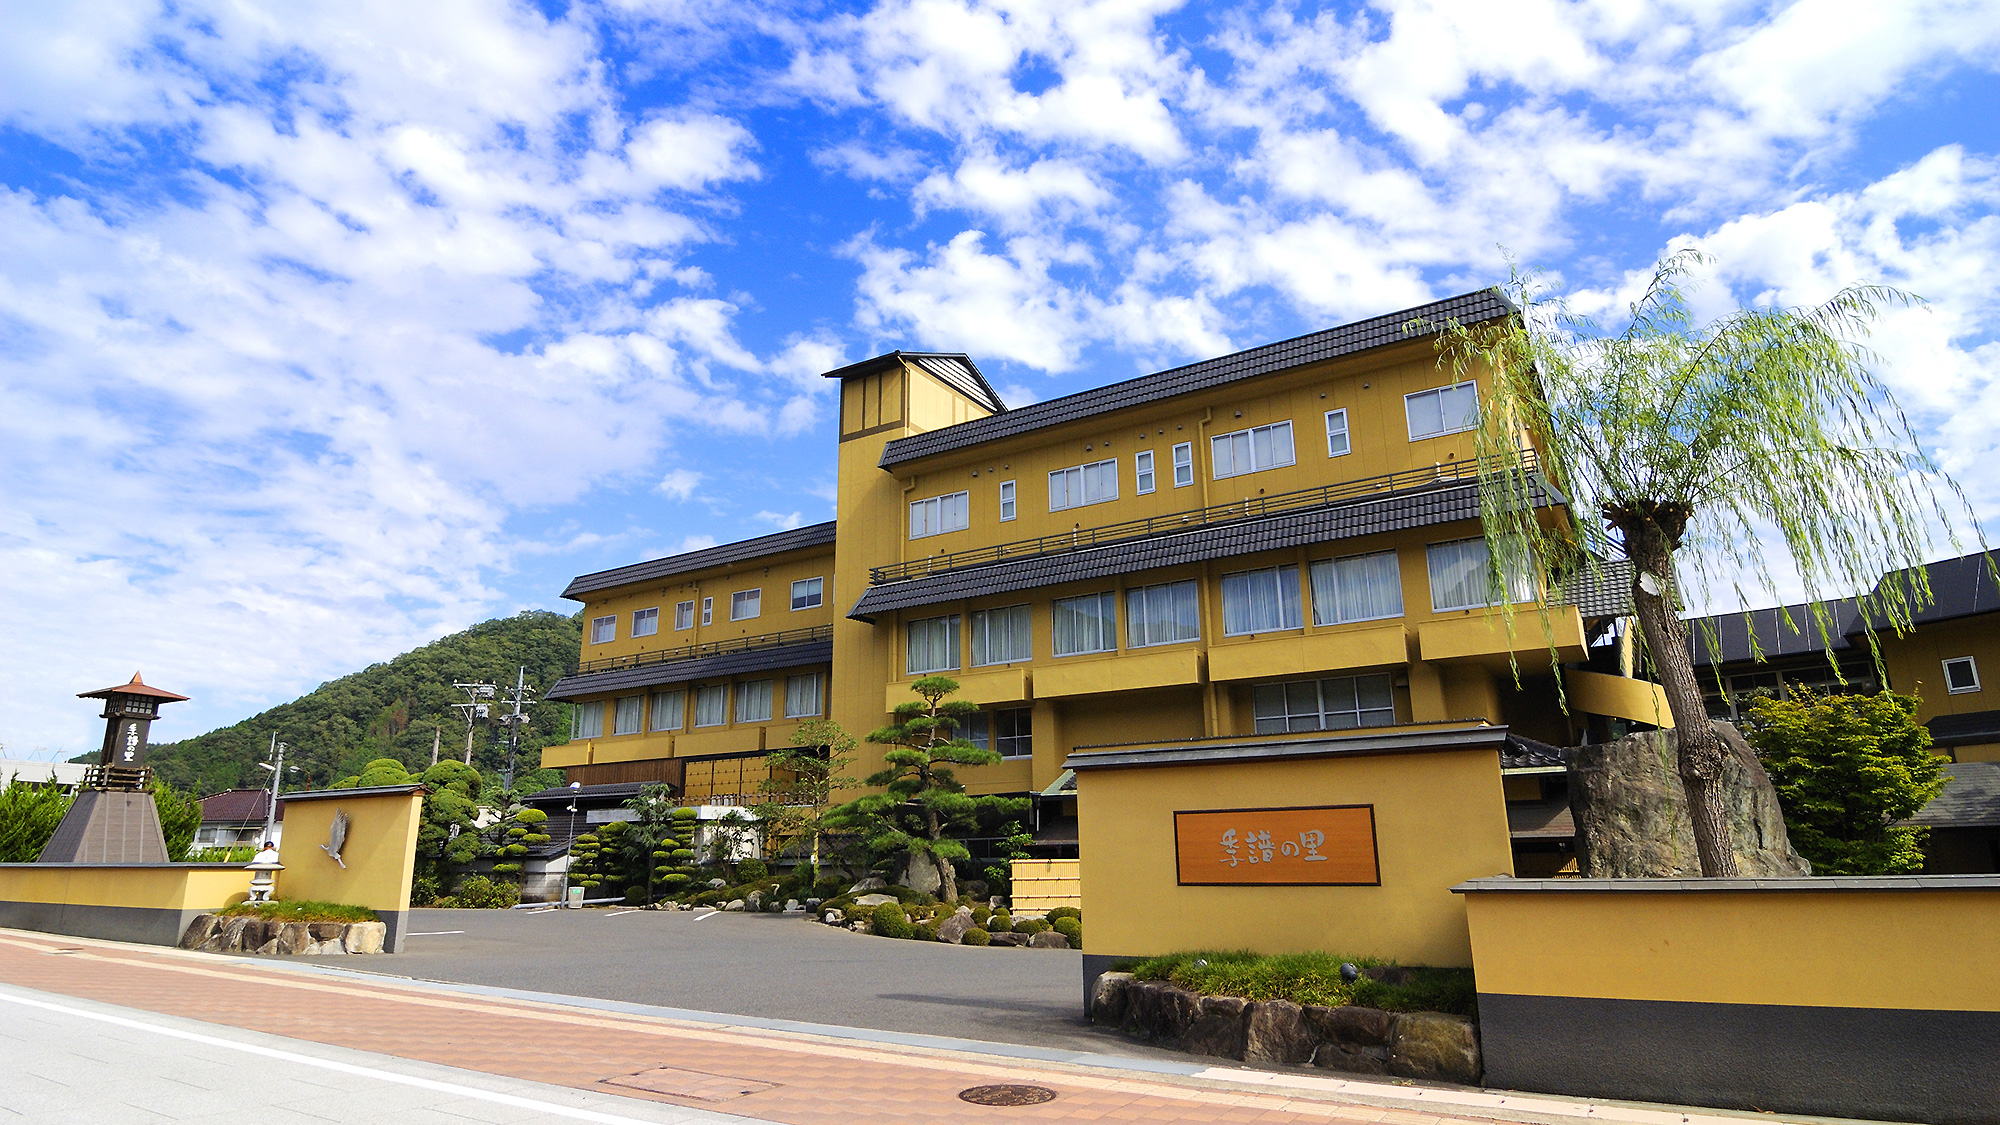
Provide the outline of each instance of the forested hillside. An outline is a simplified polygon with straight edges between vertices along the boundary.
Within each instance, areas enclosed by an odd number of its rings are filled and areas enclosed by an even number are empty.
[[[266,757],[272,732],[288,744],[287,763],[301,768],[288,776],[286,789],[319,788],[360,772],[366,761],[386,757],[398,759],[417,772],[430,764],[434,733],[440,732],[444,758],[463,760],[467,728],[452,704],[466,699],[452,682],[485,680],[510,688],[523,664],[529,685],[543,692],[578,666],[581,618],[531,610],[510,618],[491,620],[322,686],[309,694],[228,727],[178,742],[154,745],[148,760],[162,780],[203,795],[232,787],[266,785],[269,774],[255,766]],[[536,703],[522,739],[517,776],[538,768],[541,746],[568,741],[570,708],[566,704]],[[495,780],[507,758],[499,724],[481,721],[474,732],[474,764]],[[560,782],[553,773],[542,779],[517,778],[517,783]]]

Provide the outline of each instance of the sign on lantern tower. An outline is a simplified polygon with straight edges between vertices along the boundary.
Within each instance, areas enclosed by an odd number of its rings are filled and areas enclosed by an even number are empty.
[[[148,789],[150,772],[145,765],[149,728],[162,705],[189,698],[146,685],[137,671],[127,684],[79,694],[79,698],[103,699],[106,728],[99,762],[87,771],[82,786],[60,825],[39,857],[39,862],[108,864],[161,863],[169,861],[156,806]]]

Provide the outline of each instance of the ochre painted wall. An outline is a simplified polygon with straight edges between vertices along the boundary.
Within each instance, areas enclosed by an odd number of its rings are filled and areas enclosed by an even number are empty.
[[[1832,890],[1595,890],[1582,880],[1575,889],[1471,892],[1465,895],[1479,991],[1487,994],[1915,1010],[2000,1011],[2000,890],[1909,889],[1877,892]],[[1915,962],[1900,953],[1922,950]]]
[[[2000,615],[1983,615],[1920,625],[1907,638],[1884,634],[1879,640],[1890,687],[1897,692],[1920,695],[1922,703],[1917,716],[1920,722],[1942,715],[1952,715],[2000,709]],[[1981,683],[1978,691],[1952,694],[1947,691],[1942,662],[1946,659],[1973,656]],[[1961,760],[1981,760],[1961,756]]]
[[[1266,953],[1317,951],[1390,958],[1407,965],[1465,966],[1472,963],[1463,902],[1449,888],[1468,878],[1513,872],[1498,755],[1489,749],[1081,771],[1077,780],[1082,894],[1090,903],[1090,952],[1140,957],[1179,951],[1247,948]],[[1173,814],[1178,810],[1373,804],[1382,885],[1378,887],[1178,887]]]
[[[245,900],[252,873],[237,865],[206,865],[106,866],[59,864],[0,864],[0,901],[90,906],[131,907],[165,910],[213,910]]]
[[[791,582],[821,576],[824,589],[831,586],[834,553],[822,548],[814,552],[791,552],[592,594],[584,607],[582,661],[588,662],[709,643],[824,626],[833,620],[829,589],[817,608],[790,610]],[[733,592],[761,589],[759,616],[738,621],[730,619]],[[631,636],[633,611],[650,608],[659,609],[658,632],[636,639]],[[607,615],[616,617],[615,639],[604,643],[592,643],[592,620]],[[683,601],[693,601],[692,628],[676,630],[676,604]],[[701,599],[713,598],[713,624],[701,625]]]
[[[277,874],[276,896],[281,899],[322,901],[367,907],[383,914],[401,914],[409,909],[417,836],[421,818],[421,792],[286,800],[284,804],[285,834],[280,857],[286,868]],[[336,811],[344,809],[350,820],[340,858],[344,867],[324,850]]]

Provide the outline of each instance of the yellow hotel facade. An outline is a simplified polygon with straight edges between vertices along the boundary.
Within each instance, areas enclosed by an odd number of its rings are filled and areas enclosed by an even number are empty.
[[[581,576],[563,594],[586,605],[582,665],[550,694],[578,705],[573,741],[544,751],[543,763],[588,786],[667,781],[691,802],[741,803],[768,774],[762,759],[809,718],[830,717],[857,736],[882,726],[918,675],[948,673],[983,710],[969,735],[1003,760],[959,773],[971,792],[1035,795],[1042,840],[1074,842],[1074,788],[1063,762],[1080,747],[1342,731],[1429,730],[1441,724],[1507,726],[1515,748],[1569,744],[1659,720],[1654,686],[1619,673],[1615,642],[1623,598],[1600,589],[1552,596],[1552,638],[1533,611],[1517,616],[1512,637],[1492,611],[1472,460],[1482,377],[1456,383],[1438,365],[1433,335],[1413,324],[1474,323],[1515,315],[1503,298],[1486,290],[1011,410],[966,355],[894,352],[826,374],[840,383],[837,521]],[[1519,752],[1505,784],[1508,799],[1566,822],[1558,793],[1543,793],[1532,751]],[[1566,713],[1548,671],[1550,643],[1568,665]],[[1543,484],[1548,519],[1565,518],[1561,493]],[[1522,839],[1563,833],[1528,814]],[[1525,603],[1540,593],[1521,579],[1504,596]],[[857,776],[880,765],[865,745]]]

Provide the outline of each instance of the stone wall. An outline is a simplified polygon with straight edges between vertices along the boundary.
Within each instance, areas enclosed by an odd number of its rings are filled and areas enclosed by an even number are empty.
[[[1250,1001],[1235,997],[1202,996],[1164,981],[1139,981],[1128,973],[1108,972],[1097,978],[1090,1007],[1091,1021],[1168,1048],[1241,1061],[1315,1066],[1355,1073],[1477,1084],[1483,1069],[1476,1027],[1470,1020],[1436,1013],[1397,1013],[1352,1006],[1301,1006],[1286,1000]]]
[[[333,955],[382,953],[387,926],[380,921],[354,923],[277,921],[248,916],[200,915],[191,922],[178,944],[180,948],[208,952],[273,955]]]

